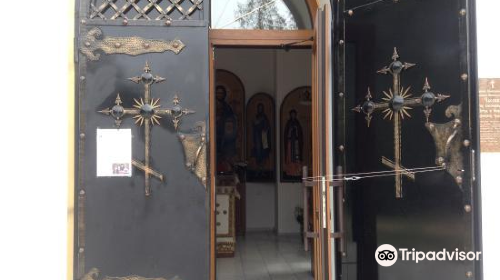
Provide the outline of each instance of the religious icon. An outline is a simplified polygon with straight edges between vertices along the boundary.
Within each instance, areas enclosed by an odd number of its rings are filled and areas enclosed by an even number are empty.
[[[275,143],[274,139],[275,129],[275,114],[273,98],[269,94],[263,93],[257,93],[248,101],[246,113],[247,117],[247,181],[262,182],[274,181],[275,177]]]
[[[299,121],[297,119],[297,111],[293,109],[289,111],[289,118],[285,126],[284,136],[285,160],[284,172],[291,176],[300,176],[302,168],[303,138],[303,131]]]
[[[244,89],[243,85],[237,76],[230,72],[223,70],[217,70],[216,75],[216,89],[215,93],[216,105],[216,138],[217,160],[217,171],[220,173],[229,173],[233,172],[233,166],[244,158],[242,149],[243,143],[242,137],[243,133],[243,123]]]
[[[281,109],[280,123],[281,129],[281,181],[286,182],[300,182],[302,178],[302,167],[307,165],[310,172],[312,169],[312,159],[311,154],[312,150],[311,111],[311,102],[305,102],[310,99],[304,96],[310,96],[311,90],[309,86],[298,88],[290,92],[285,98],[282,104]]]

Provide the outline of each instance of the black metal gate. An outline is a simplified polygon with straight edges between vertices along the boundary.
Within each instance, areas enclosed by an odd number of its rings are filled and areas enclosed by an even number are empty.
[[[75,207],[75,250],[74,263],[75,279],[138,279],[142,278],[196,280],[209,278],[210,245],[209,190],[210,183],[207,177],[207,154],[208,140],[206,132],[209,102],[208,30],[209,0],[163,1],[129,0],[81,0],[78,5],[75,60],[77,64],[77,169]],[[131,129],[132,141],[132,166],[119,168],[132,168],[132,177],[97,177],[97,134],[98,129]],[[136,274],[139,278],[126,278]]]
[[[418,0],[383,1],[345,0],[336,5],[337,25],[334,46],[337,66],[335,134],[336,165],[344,167],[347,182],[344,207],[346,213],[345,236],[347,244],[345,254],[339,253],[337,275],[345,279],[481,279],[481,261],[462,260],[440,261],[403,261],[401,252],[396,263],[389,267],[379,265],[374,256],[381,244],[391,244],[397,249],[406,248],[410,251],[481,251],[480,234],[480,202],[478,168],[478,137],[474,1]]]

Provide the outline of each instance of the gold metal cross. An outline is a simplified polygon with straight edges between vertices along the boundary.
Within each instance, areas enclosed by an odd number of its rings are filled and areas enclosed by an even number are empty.
[[[383,156],[381,163],[395,171],[395,186],[396,198],[402,198],[402,180],[403,176],[415,181],[415,175],[402,166],[401,139],[401,122],[406,117],[411,117],[409,110],[414,109],[411,107],[423,106],[426,119],[428,123],[432,111],[432,107],[436,102],[440,102],[448,98],[450,95],[435,94],[430,91],[430,87],[427,77],[425,80],[423,89],[424,91],[420,97],[411,97],[410,87],[404,88],[401,84],[401,73],[415,66],[417,64],[405,62],[401,62],[396,48],[394,48],[392,62],[378,71],[379,74],[391,74],[393,79],[393,86],[387,91],[383,91],[385,97],[381,99],[385,102],[376,103],[372,101],[372,96],[369,88],[364,102],[351,110],[365,114],[365,119],[369,128],[372,118],[372,114],[377,111],[382,111],[384,119],[388,119],[393,121],[394,131],[394,162]]]
[[[122,103],[119,92],[115,100],[115,105],[111,108],[106,108],[98,112],[114,118],[116,127],[120,127],[123,117],[130,115],[135,119],[135,123],[140,126],[144,126],[145,142],[144,148],[145,154],[144,162],[133,159],[132,163],[135,167],[144,172],[145,176],[145,195],[148,196],[151,194],[150,181],[151,176],[155,177],[161,181],[164,181],[164,175],[150,167],[150,142],[151,126],[160,124],[159,120],[166,115],[171,117],[174,128],[177,130],[181,119],[184,115],[195,113],[191,110],[182,108],[179,104],[180,102],[179,98],[176,94],[173,99],[173,108],[161,109],[160,98],[151,98],[151,86],[154,84],[164,82],[166,79],[159,76],[154,76],[147,61],[143,73],[139,76],[129,78],[129,80],[137,84],[142,84],[144,87],[144,95],[139,100],[135,98],[133,108],[126,108],[122,106]]]

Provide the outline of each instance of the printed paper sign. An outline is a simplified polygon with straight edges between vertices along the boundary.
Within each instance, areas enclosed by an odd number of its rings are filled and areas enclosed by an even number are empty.
[[[132,169],[131,161],[132,155],[131,129],[97,129],[97,177],[131,177]]]

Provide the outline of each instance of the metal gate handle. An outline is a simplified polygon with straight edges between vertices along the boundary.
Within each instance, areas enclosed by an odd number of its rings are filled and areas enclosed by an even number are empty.
[[[308,217],[309,211],[308,190],[310,189],[312,190],[315,186],[314,182],[307,180],[308,174],[308,167],[304,165],[302,169],[303,187],[303,203],[304,207],[303,220],[303,237],[304,249],[306,252],[309,251],[309,244],[308,239],[313,238],[319,238],[319,232],[309,231],[308,227],[309,223],[309,215]]]
[[[338,215],[336,220],[337,222],[337,227],[338,231],[331,232],[331,238],[339,239],[340,246],[339,251],[344,257],[346,253],[345,232],[344,207],[344,186],[345,188],[344,180],[334,181],[330,182],[330,185],[335,188],[337,194],[336,198],[337,204],[336,202],[337,211]],[[338,166],[336,171],[337,178],[342,178],[343,171],[341,166]]]

